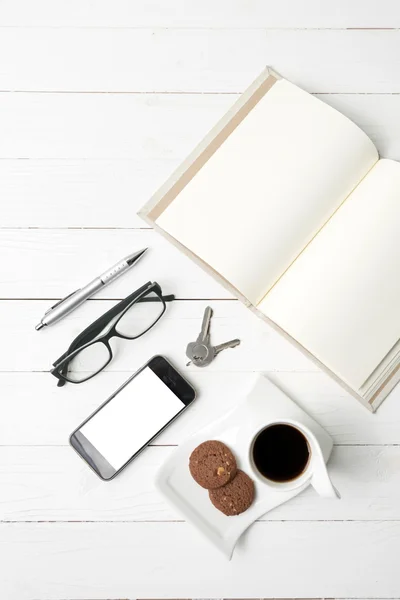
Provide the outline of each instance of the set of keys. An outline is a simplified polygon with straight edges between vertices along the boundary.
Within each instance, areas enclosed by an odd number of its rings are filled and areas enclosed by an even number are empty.
[[[213,314],[211,307],[206,307],[204,314],[200,333],[196,341],[188,344],[186,351],[186,356],[190,359],[187,366],[193,363],[195,366],[202,367],[209,365],[220,352],[228,348],[234,348],[240,344],[240,339],[234,339],[216,346],[212,346],[210,342],[210,330],[211,318]]]

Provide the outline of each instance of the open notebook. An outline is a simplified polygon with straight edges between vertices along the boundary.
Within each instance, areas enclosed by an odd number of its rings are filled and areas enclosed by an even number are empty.
[[[139,214],[201,264],[246,304],[288,336],[370,409],[375,409],[400,378],[400,173],[400,163],[380,158],[372,141],[352,122],[334,109],[267,69],[251,86]]]

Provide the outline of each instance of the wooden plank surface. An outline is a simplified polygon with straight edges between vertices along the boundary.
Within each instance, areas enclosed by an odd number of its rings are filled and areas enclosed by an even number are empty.
[[[201,92],[238,93],[244,90],[266,65],[270,65],[288,79],[301,85],[310,92],[373,93],[400,93],[399,57],[400,53],[400,30],[290,30],[202,29],[135,29],[91,28],[1,28],[0,33],[0,55],[9,54],[9,59],[0,70],[0,90],[25,91],[134,92]]]
[[[0,283],[0,298],[61,298],[90,281],[127,255],[142,248],[149,248],[147,254],[123,277],[114,282],[99,293],[95,298],[123,298],[136,289],[150,280],[159,282],[165,294],[173,293],[179,298],[228,298],[232,297],[224,288],[172,245],[152,230],[88,230],[0,230],[0,248],[4,255],[13,259],[2,264],[2,279]],[[76,261],[75,256],[84,256],[84,260]],[[25,275],[21,279],[21,271]]]
[[[164,182],[179,164],[179,158],[164,158],[158,159],[154,156],[147,159],[89,159],[85,160],[75,159],[6,159],[0,160],[0,196],[7,200],[7,209],[2,216],[0,227],[51,228],[83,227],[100,228],[148,228],[147,224],[136,215],[137,211]],[[60,220],[60,210],[64,217]]]
[[[32,598],[81,600],[85,598],[190,598],[195,588],[197,597],[206,598],[295,598],[300,592],[303,598],[324,598],[328,589],[333,598],[396,598],[400,583],[398,560],[400,548],[400,522],[314,522],[258,522],[240,540],[233,560],[229,562],[208,545],[185,523],[24,523],[0,524],[0,556],[2,563],[0,586],[7,600],[28,600]],[[337,576],[331,571],[337,569]]]
[[[90,0],[60,0],[56,3],[52,0],[3,0],[0,4],[0,21],[2,25],[9,26],[86,27],[137,28],[150,27],[165,28],[174,27],[218,29],[223,28],[241,29],[246,28],[343,28],[400,28],[400,13],[397,0],[350,0],[337,0],[333,2],[326,2],[319,0],[304,0],[300,3],[292,0],[282,0],[278,2],[271,0],[220,0],[191,0],[190,5],[184,0],[158,0],[150,2],[146,0],[96,0],[95,6]]]
[[[127,159],[134,160],[163,159],[182,160],[215,124],[232,105],[238,96],[227,94],[70,94],[0,93],[0,127],[3,134],[0,140],[0,158],[73,159]],[[318,97],[344,113],[358,125],[372,138],[381,154],[387,158],[400,159],[400,145],[399,96],[395,94],[323,94]],[[141,205],[148,198],[142,198]]]
[[[104,227],[145,227],[144,222],[135,214],[236,99],[237,95],[192,95],[44,94],[0,94],[0,128],[6,135],[0,139],[0,197],[6,199],[7,208],[2,216],[0,227]],[[318,96],[351,118],[373,139],[382,156],[400,160],[400,103],[398,95],[323,94]],[[17,232],[13,234],[31,240],[32,233]]]
[[[230,95],[188,95],[74,94],[0,93],[0,127],[2,134],[0,141],[0,158],[107,158],[129,159],[168,158],[183,158],[236,100]],[[206,103],[206,110],[202,109]]]

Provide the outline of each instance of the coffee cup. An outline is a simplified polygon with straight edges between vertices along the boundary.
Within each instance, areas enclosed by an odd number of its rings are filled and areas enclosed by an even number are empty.
[[[249,461],[254,474],[259,481],[278,491],[289,491],[310,483],[322,497],[340,498],[339,493],[333,485],[329,477],[320,443],[314,433],[302,423],[289,419],[270,422],[256,432],[250,443],[249,452]]]

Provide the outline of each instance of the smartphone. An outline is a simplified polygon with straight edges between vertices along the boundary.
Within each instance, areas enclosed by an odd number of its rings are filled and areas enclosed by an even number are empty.
[[[194,401],[196,394],[194,389],[171,364],[167,359],[161,356],[154,356],[132,376],[126,382],[70,435],[70,444],[81,457],[100,478],[106,481],[113,479],[120,472],[181,413]]]

